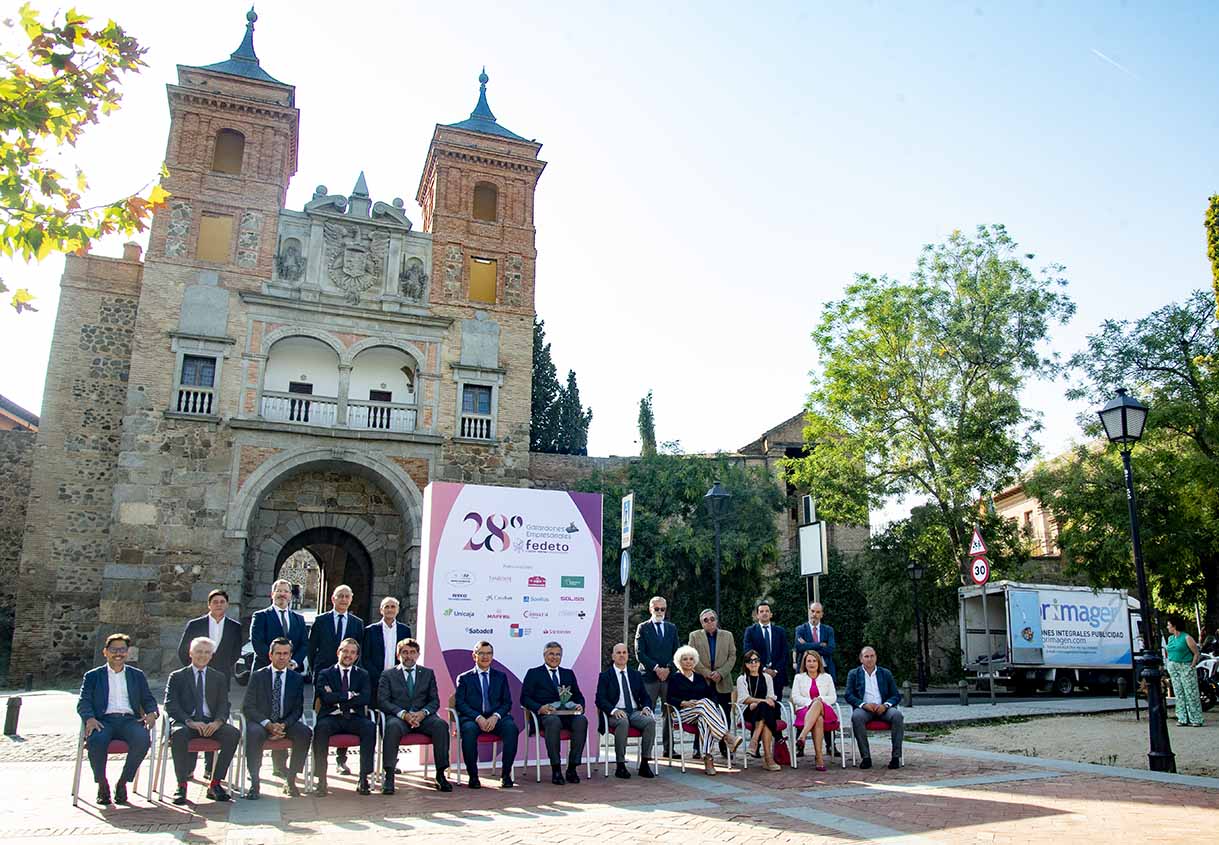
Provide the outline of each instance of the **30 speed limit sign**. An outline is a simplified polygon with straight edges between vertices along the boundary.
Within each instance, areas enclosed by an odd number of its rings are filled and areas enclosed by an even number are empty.
[[[972,559],[970,566],[970,576],[973,582],[978,585],[983,585],[987,583],[990,575],[990,568],[989,561],[984,557],[980,556]]]

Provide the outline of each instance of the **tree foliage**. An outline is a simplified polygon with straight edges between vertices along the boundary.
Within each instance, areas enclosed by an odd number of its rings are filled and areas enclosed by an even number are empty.
[[[565,387],[561,389],[558,401],[558,434],[556,442],[556,451],[563,454],[587,455],[588,430],[593,416],[592,410],[582,407],[575,371],[569,370]]]
[[[1205,218],[1205,226],[1207,234],[1207,254],[1212,266],[1213,282],[1213,290],[1215,297],[1219,301],[1219,194],[1210,196],[1208,209]]]
[[[657,451],[654,416],[653,411],[653,395],[650,389],[648,394],[640,400],[638,419],[638,428],[640,440],[641,455],[646,457],[655,455]]]
[[[794,482],[808,486],[829,521],[863,525],[869,510],[894,494],[926,495],[935,506],[954,560],[963,561],[980,494],[1004,487],[1034,452],[1033,436],[1041,422],[1020,402],[1020,391],[1029,379],[1052,373],[1056,364],[1041,351],[1053,325],[1068,320],[1074,310],[1057,264],[1035,271],[1028,266],[1034,256],[1020,255],[1003,225],[980,226],[972,238],[955,231],[943,244],[926,246],[909,283],[861,273],[839,301],[828,303],[813,336],[822,363],[808,399],[809,423],[805,431],[807,455],[788,464]]]
[[[561,388],[551,354],[551,345],[545,341],[544,322],[535,317],[533,327],[533,343],[531,409],[530,450],[536,452],[555,452],[558,435],[558,398]]]
[[[140,71],[146,50],[112,20],[99,27],[74,9],[46,21],[27,3],[19,9],[18,20],[5,19],[0,30],[4,42],[0,62],[0,254],[38,261],[55,252],[73,252],[106,234],[142,232],[154,211],[169,195],[157,184],[146,198],[137,194],[94,207],[82,207],[81,193],[88,187],[86,175],[77,168],[71,179],[51,165],[48,154],[53,146],[74,146],[85,130],[118,108],[122,97],[119,82],[123,73]],[[18,310],[27,309],[32,295],[25,289],[16,291],[11,304]],[[8,290],[0,280],[0,292]]]

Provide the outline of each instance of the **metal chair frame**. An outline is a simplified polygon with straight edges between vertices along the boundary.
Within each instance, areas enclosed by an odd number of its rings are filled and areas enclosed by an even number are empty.
[[[793,709],[790,701],[781,700],[777,703],[779,707],[779,713],[778,720],[782,734],[788,741],[791,754],[791,768],[797,768],[797,763],[795,751],[795,731]],[[736,731],[742,740],[743,769],[747,770],[749,754],[748,747],[752,734],[751,723],[746,718],[747,704],[735,702],[735,694],[733,701]]]
[[[491,770],[494,774],[496,761],[499,756],[500,748],[500,738],[494,734],[485,733],[480,731],[477,738],[478,745],[492,744]],[[455,708],[451,706],[446,708],[450,717],[451,731],[451,751],[454,744],[460,749],[461,720]],[[464,758],[459,765],[453,766],[456,770],[456,780],[459,786],[461,784],[464,765]],[[515,760],[507,776],[515,779]],[[502,762],[500,772],[501,780],[504,776]],[[450,704],[455,703],[455,696],[450,696]]]
[[[246,759],[246,721],[243,714],[235,714],[236,723],[241,733],[241,737],[238,750],[237,781],[243,794],[248,788],[248,774]],[[291,740],[286,738],[279,740],[268,740],[263,747],[264,754],[268,751],[282,750],[291,751]],[[302,773],[306,785],[313,784],[312,755],[311,748],[306,754],[304,771]],[[312,731],[315,723],[315,715],[312,710],[306,710],[302,718],[308,728]]]
[[[383,747],[387,714],[379,710],[373,712],[373,718],[378,728],[378,738],[376,749],[374,780],[378,785],[383,782],[384,773],[383,760]],[[412,747],[431,749],[432,741],[430,736],[416,731],[409,731],[402,736],[399,742],[399,748]],[[430,767],[430,761],[422,750],[419,755],[423,760],[423,775],[426,780]],[[449,731],[450,747],[450,768],[461,768],[452,766],[452,730],[450,725]]]
[[[535,713],[521,706],[525,717],[525,723],[533,736],[535,752],[536,782],[541,783],[541,738],[540,723]],[[563,727],[560,732],[560,750],[564,741],[571,742],[573,732]],[[591,758],[587,753],[587,741],[586,743],[585,763],[586,767],[586,777],[591,779]],[[525,744],[525,758],[523,762],[523,770],[527,771],[529,761],[527,752],[528,746],[528,735]]]
[[[169,757],[169,741],[171,730],[168,718],[163,718],[157,747],[156,764],[154,773],[157,783],[158,799],[163,801],[165,793],[164,784],[168,767],[173,764]],[[188,742],[188,750],[195,753],[218,752],[220,748],[218,741],[205,737],[193,737]],[[230,716],[226,723],[236,725],[241,733],[236,753],[244,762],[244,733],[240,714]],[[232,776],[232,766],[225,783],[230,791],[235,790],[236,784]]]
[[[139,774],[146,764],[149,768],[145,798],[151,802],[155,768],[155,731],[149,730],[149,750],[145,759],[137,769],[132,784],[132,793],[138,795]],[[71,794],[73,808],[79,805],[80,785],[85,757],[86,742],[84,721],[82,721],[78,737],[76,760]],[[129,751],[129,744],[122,740],[113,740],[108,744],[107,757],[120,754],[125,756]]]
[[[603,777],[609,778],[609,771],[610,759],[612,751],[613,735],[609,727],[608,715],[599,709],[600,733],[599,739],[600,747],[599,752],[604,764]],[[642,762],[642,734],[638,729],[628,726],[628,749],[630,737],[640,740],[636,744],[637,752],[636,761],[639,766]],[[656,738],[654,734],[648,759],[655,761]],[[654,714],[653,718],[657,723],[657,731],[662,730],[662,724]],[[658,764],[654,771],[658,777],[660,772]]]
[[[382,728],[381,713],[366,705],[364,709],[364,715],[372,721],[377,733],[374,742],[374,764],[373,779],[380,778]],[[347,733],[332,734],[327,744],[327,755],[330,748],[354,748],[359,749],[360,739],[358,735]],[[316,724],[319,716],[316,710],[317,703],[315,699],[315,709],[304,713],[304,719],[310,730],[316,732]],[[307,782],[311,788],[316,786],[317,774],[313,767],[312,758],[312,743],[309,755]],[[341,745],[334,742],[343,737],[344,741]]]
[[[846,740],[850,739],[849,748],[851,759],[851,765],[855,764],[858,757],[853,726],[848,718],[844,719],[839,711],[840,728],[839,733],[842,744],[842,764],[845,769],[847,765],[848,744]],[[890,732],[890,727],[889,723],[878,720],[869,720],[864,728],[870,732]],[[852,707],[847,713],[853,713]]]

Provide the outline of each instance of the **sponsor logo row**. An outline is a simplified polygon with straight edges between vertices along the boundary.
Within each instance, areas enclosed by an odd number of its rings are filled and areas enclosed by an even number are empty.
[[[510,638],[522,638],[530,636],[536,632],[533,628],[524,626],[518,623],[511,623],[507,629],[507,633]],[[467,634],[473,635],[492,636],[496,634],[496,629],[492,627],[475,627],[471,626],[464,629]],[[537,632],[544,636],[570,635],[574,632],[569,629],[551,628],[542,628]]]
[[[514,582],[514,576],[510,574],[477,574],[469,570],[453,570],[448,572],[443,576],[451,588],[458,588],[459,592],[476,584],[482,579],[489,584],[510,584]],[[586,585],[586,576],[572,575],[560,575],[558,586],[562,589],[584,589]],[[527,587],[535,589],[545,588],[551,586],[550,579],[542,575],[531,575],[526,579]]]

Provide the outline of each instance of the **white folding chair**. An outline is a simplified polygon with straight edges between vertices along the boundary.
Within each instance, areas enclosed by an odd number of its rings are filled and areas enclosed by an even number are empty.
[[[248,787],[248,769],[246,759],[246,721],[243,714],[239,713],[229,720],[234,720],[240,732],[241,737],[236,754],[237,777],[236,782],[243,795]],[[263,753],[278,750],[292,752],[292,740],[287,737],[277,740],[268,739],[263,746]],[[313,776],[312,765],[312,745],[306,754],[303,775],[305,785],[311,784]],[[309,708],[303,715],[303,719],[306,725],[312,732],[315,722],[315,713]]]
[[[432,747],[432,741],[429,735],[414,731],[409,731],[400,738],[399,747],[414,747],[419,748],[419,755],[423,763],[423,775],[425,779],[429,776],[430,760],[429,753]],[[379,711],[370,711],[378,727],[378,736],[374,777],[374,781],[379,784],[383,781],[383,746],[387,718],[386,713]],[[450,727],[449,731],[450,741],[450,760],[452,760],[452,733]]]
[[[536,782],[541,783],[541,736],[540,723],[534,712],[527,709],[522,706],[522,710],[525,715],[526,723],[533,735],[535,750]],[[573,735],[570,730],[562,728],[560,732],[560,748],[564,740],[570,743]],[[585,757],[586,765],[586,777],[591,779],[591,759],[586,753]],[[526,739],[525,748],[526,753],[522,768],[527,771],[528,765],[527,753],[528,739]]]
[[[168,768],[172,767],[170,756],[170,727],[168,718],[162,718],[159,734],[159,740],[156,744],[156,763],[154,776],[157,782],[158,800],[164,800],[164,786]],[[221,747],[218,740],[205,737],[193,737],[188,741],[187,750],[192,753],[209,752],[219,752]],[[234,790],[235,782],[232,776],[232,765],[224,783],[230,791]],[[244,737],[243,732],[235,755],[242,756]],[[235,718],[231,716],[227,723],[240,727],[240,715]]]
[[[78,737],[77,750],[72,788],[72,807],[78,806],[80,784],[84,762],[86,745],[84,721],[82,722]],[[150,747],[145,759],[136,771],[132,784],[132,793],[138,795],[139,775],[141,769],[148,765],[149,769],[145,797],[151,802],[155,767],[154,762],[154,734],[150,730]],[[111,740],[107,750],[108,756],[121,754],[125,757],[129,750],[128,744],[121,740]]]
[[[455,742],[450,745],[456,744],[460,753],[461,735],[461,720],[455,708],[455,694],[449,696],[449,703],[448,712]],[[498,735],[485,733],[480,731],[477,737],[478,746],[490,744],[492,748],[491,770],[493,774],[500,749],[500,741]],[[464,765],[464,757],[459,764],[452,766],[456,771],[456,779],[459,786],[461,784]],[[507,775],[515,780],[515,760],[512,767]],[[501,764],[501,779],[504,775]]]
[[[604,763],[603,776],[608,778],[610,758],[613,753],[613,734],[609,727],[608,715],[598,710],[600,722],[600,755]],[[637,766],[642,764],[643,756],[642,752],[643,746],[642,731],[628,725],[628,748],[629,746],[629,739],[634,738],[638,740],[636,744],[637,754],[636,760]],[[655,733],[648,757],[655,765]],[[657,764],[654,773],[659,776],[660,768]],[[661,725],[657,724],[657,731],[661,730]]]

